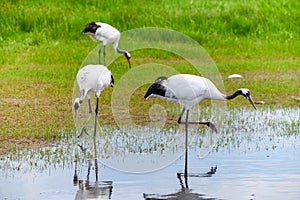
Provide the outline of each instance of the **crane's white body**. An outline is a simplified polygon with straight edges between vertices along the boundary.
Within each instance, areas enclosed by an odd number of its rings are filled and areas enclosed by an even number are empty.
[[[96,22],[97,25],[101,25],[100,26],[96,31],[95,34],[88,32],[90,33],[86,33],[90,38],[96,42],[101,42],[103,46],[107,46],[106,45],[111,43],[112,44],[115,51],[117,51],[118,43],[120,39],[120,32],[114,27],[108,24],[100,22]]]
[[[221,100],[226,100],[224,95],[220,92],[210,80],[206,78],[194,75],[188,74],[176,74],[161,82],[161,85],[165,86],[166,91],[165,96],[155,95],[157,94],[151,94],[148,98],[160,98],[165,99],[168,101],[175,102],[180,104],[187,109],[206,99]]]
[[[90,92],[94,92],[96,95],[96,97],[99,97],[102,91],[111,84],[111,75],[112,75],[111,71],[104,66],[102,65],[86,65],[86,66],[80,69],[76,77],[78,85],[80,89],[80,91],[81,95],[79,99],[83,101],[86,96],[90,99]]]
[[[224,96],[215,86],[209,79],[202,77],[194,75],[188,74],[179,74],[172,76],[166,80],[166,84],[167,88],[166,93],[167,98],[169,97],[177,99],[178,103],[187,108],[187,109],[206,99],[225,100]]]

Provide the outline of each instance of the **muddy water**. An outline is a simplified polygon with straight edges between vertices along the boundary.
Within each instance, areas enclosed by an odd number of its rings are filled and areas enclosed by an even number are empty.
[[[97,140],[91,140],[88,136],[84,139],[78,140],[75,135],[66,134],[65,139],[54,148],[32,149],[21,151],[17,154],[2,157],[0,163],[0,199],[144,199],[300,199],[300,109],[279,109],[266,109],[254,112],[246,109],[235,109],[228,114],[223,121],[222,126],[218,126],[219,132],[217,136],[204,128],[191,127],[189,131],[189,152],[187,162],[188,176],[183,175],[186,162],[184,152],[184,131],[180,129],[152,130],[151,137],[136,137],[111,127],[103,127]],[[137,133],[142,130],[130,130]]]

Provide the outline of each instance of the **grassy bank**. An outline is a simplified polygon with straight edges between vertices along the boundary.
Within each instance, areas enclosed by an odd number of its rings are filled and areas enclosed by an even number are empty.
[[[214,60],[224,80],[225,88],[229,92],[239,87],[245,87],[250,88],[255,99],[265,101],[268,105],[283,106],[299,106],[299,102],[290,97],[299,96],[300,58],[299,54],[300,38],[299,8],[300,4],[298,0],[282,1],[216,1],[159,1],[85,1],[81,2],[52,0],[52,1],[4,1],[0,2],[0,53],[0,94],[2,98],[0,105],[0,152],[7,141],[17,138],[24,138],[50,140],[60,137],[59,131],[67,131],[74,130],[74,123],[72,113],[72,98],[73,86],[76,74],[86,56],[97,44],[80,33],[87,22],[94,21],[102,21],[112,24],[121,31],[144,27],[161,27],[175,30],[191,37],[204,47]],[[161,56],[160,52],[151,53],[141,51],[132,53],[133,67],[150,60],[158,60],[173,66],[185,68],[173,55]],[[114,123],[111,114],[109,101],[112,90],[108,90],[101,96],[101,103],[103,110],[100,115],[102,124]],[[128,70],[125,59],[121,58],[109,66],[117,80]],[[148,117],[144,110],[149,108],[153,101],[138,104],[142,107],[133,112],[136,120],[148,121]],[[244,75],[245,79],[234,82],[226,79],[227,75],[237,73]],[[143,98],[132,98],[132,105],[138,103]],[[136,94],[142,97],[144,90],[139,90]]]

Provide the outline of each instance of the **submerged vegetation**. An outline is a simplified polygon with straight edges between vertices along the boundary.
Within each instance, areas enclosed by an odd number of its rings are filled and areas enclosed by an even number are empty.
[[[224,80],[224,85],[228,93],[240,87],[246,87],[251,89],[254,100],[262,100],[266,102],[266,106],[299,106],[299,101],[290,97],[299,97],[300,81],[299,59],[300,33],[299,11],[300,4],[299,0],[277,1],[263,1],[257,0],[249,2],[241,0],[219,1],[154,1],[90,0],[81,2],[52,0],[48,1],[11,0],[2,0],[0,8],[1,18],[0,31],[0,93],[1,97],[0,110],[0,152],[11,148],[7,143],[17,143],[8,141],[25,138],[50,141],[61,137],[61,132],[75,132],[72,110],[72,94],[76,74],[85,58],[98,45],[80,33],[87,22],[96,21],[106,22],[118,28],[121,32],[135,28],[150,27],[158,27],[171,29],[187,35],[199,43],[210,54]],[[195,73],[174,55],[150,50],[131,51],[133,68],[148,61],[163,63],[178,69],[183,73]],[[130,103],[130,112],[134,120],[140,123],[147,123],[149,119],[147,111],[156,100],[145,102],[143,98],[145,86],[137,90]],[[109,89],[101,95],[100,112],[99,119],[101,125],[114,124],[110,103],[111,95],[113,90]],[[116,78],[116,82],[129,70],[125,59],[121,56],[109,66]],[[243,75],[245,79],[233,80],[226,79],[227,75],[238,73]],[[160,104],[176,107],[175,105],[159,101]],[[122,35],[119,47],[126,48],[122,43]],[[243,104],[235,101],[228,105]],[[173,116],[168,116],[168,120],[177,117]]]
[[[37,170],[41,172],[50,168],[70,168],[73,164],[74,160],[80,163],[87,163],[89,159],[98,158],[103,163],[109,163],[109,166],[121,170],[125,170],[124,163],[132,163],[139,162],[139,164],[133,164],[127,169],[133,170],[137,165],[140,171],[150,166],[140,167],[142,160],[147,161],[152,158],[156,166],[160,166],[165,164],[169,164],[170,159],[175,159],[182,155],[184,148],[184,127],[176,129],[172,128],[153,129],[153,127],[132,128],[128,131],[124,130],[118,130],[110,126],[100,126],[101,137],[97,137],[95,141],[88,136],[81,137],[79,146],[77,137],[73,135],[65,134],[59,144],[51,147],[22,149],[15,154],[10,155],[0,160],[0,170],[19,170],[26,171]],[[219,129],[219,133],[212,136],[210,130],[202,127],[194,126],[190,126],[189,138],[191,151],[196,152],[200,158],[205,157],[210,151],[221,152],[230,152],[236,150],[240,152],[248,152],[280,149],[286,146],[296,147],[299,143],[300,136],[298,131],[300,127],[300,108],[262,109],[262,111],[254,112],[246,108],[235,108],[222,119],[222,125]],[[156,159],[164,154],[164,160]],[[136,135],[148,136],[150,137],[136,137]],[[91,124],[91,131],[93,127]]]

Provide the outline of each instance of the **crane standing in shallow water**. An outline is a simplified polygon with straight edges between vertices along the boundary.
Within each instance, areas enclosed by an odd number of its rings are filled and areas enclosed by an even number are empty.
[[[90,93],[93,92],[95,93],[97,99],[96,102],[95,115],[94,134],[94,138],[96,134],[97,119],[98,115],[98,110],[99,98],[101,93],[105,88],[109,86],[113,87],[114,83],[114,79],[110,70],[108,70],[105,66],[101,65],[86,65],[78,71],[76,78],[80,91],[80,97],[75,99],[74,103],[75,115],[75,119],[77,118],[78,110],[80,106],[87,95],[88,101],[89,111],[89,115],[83,127],[79,136],[78,137],[82,136],[83,132],[87,133],[86,128],[92,114],[92,109],[90,99]]]
[[[233,99],[238,96],[241,95],[248,99],[254,108],[256,109],[249,90],[247,89],[239,89],[231,95],[222,94],[210,80],[203,77],[189,74],[178,74],[170,77],[166,77],[162,76],[157,78],[155,82],[149,87],[144,97],[145,99],[152,98],[158,98],[165,99],[171,102],[179,103],[183,108],[178,120],[178,124],[183,124],[182,117],[186,110],[185,129],[186,133],[185,138],[185,163],[184,176],[187,177],[188,173],[187,167],[188,147],[188,124],[202,124],[206,125],[216,132],[218,132],[214,124],[210,122],[189,122],[188,120],[189,112],[190,108],[203,100],[229,100]]]
[[[118,43],[120,39],[120,33],[117,29],[110,25],[105,23],[97,22],[92,22],[88,24],[87,24],[84,30],[83,29],[83,34],[85,34],[89,36],[93,41],[100,42],[102,43],[98,53],[99,65],[100,63],[100,58],[102,49],[103,51],[104,61],[104,65],[106,65],[106,53],[105,49],[106,45],[112,43],[113,47],[116,52],[120,54],[124,54],[128,62],[129,66],[130,69],[131,65],[130,61],[131,57],[130,53],[125,50],[119,50],[118,47]]]

